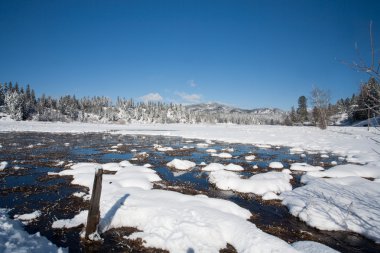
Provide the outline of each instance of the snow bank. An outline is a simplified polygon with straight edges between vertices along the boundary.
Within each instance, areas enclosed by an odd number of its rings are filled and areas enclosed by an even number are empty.
[[[180,170],[188,170],[196,166],[197,165],[193,162],[187,160],[173,159],[171,162],[167,163],[167,166],[173,168]]]
[[[231,163],[227,165],[225,165],[218,163],[210,163],[210,164],[202,168],[203,171],[217,171],[221,170],[238,171],[242,171],[245,169],[242,166]]]
[[[209,181],[214,184],[215,184],[217,188],[224,190],[232,190],[245,193],[253,193],[262,196],[270,192],[276,193],[280,193],[286,191],[291,191],[292,187],[289,182],[292,176],[288,174],[280,172],[270,172],[258,174],[252,176],[248,179],[242,179],[241,176],[236,174],[237,173],[221,170],[210,172]],[[266,195],[269,199],[269,196],[273,197],[273,195]]]
[[[306,163],[293,163],[290,168],[290,170],[299,171],[320,171],[324,170],[324,168],[319,166],[313,166]]]
[[[353,176],[369,178],[380,178],[380,171],[379,167],[369,164],[365,166],[356,165],[352,164],[347,164],[345,165],[340,165],[336,166],[324,171],[309,172],[308,175],[316,177],[330,177],[334,178],[347,177]]]
[[[144,178],[151,183],[157,179],[150,176],[148,172],[155,173],[154,171],[141,166],[129,166],[118,170],[115,175],[104,175],[100,205],[101,218],[99,228],[101,232],[118,227],[135,227],[141,231],[129,235],[130,239],[142,238],[145,246],[164,249],[174,252],[217,252],[229,243],[235,247],[238,252],[250,252],[253,248],[259,252],[271,252],[275,251],[290,252],[298,252],[288,244],[280,239],[263,232],[252,223],[246,220],[252,216],[250,212],[227,200],[209,198],[203,195],[191,196],[164,190],[153,190],[141,182],[137,184],[131,181],[125,182],[125,177],[136,178]],[[66,227],[75,226],[86,223],[86,214],[84,210],[72,219],[66,220],[55,221],[53,227]],[[72,173],[76,169],[69,170],[77,182],[82,173]],[[77,164],[74,168],[81,170],[88,165]],[[82,180],[82,185],[92,188],[92,184]],[[93,178],[93,173],[88,172],[87,177]],[[93,171],[99,165],[93,164]]]
[[[293,247],[299,251],[305,253],[339,253],[339,251],[337,251],[327,246],[317,242],[311,241],[300,241],[292,244]]]
[[[379,203],[380,189],[379,184],[359,177],[332,178],[328,179],[318,178],[314,178],[306,175],[302,177],[302,182],[307,184],[290,192],[285,192],[280,195],[283,199],[282,203],[287,206],[291,214],[298,217],[309,225],[322,230],[336,230],[356,232],[376,241],[380,243],[380,201]]]
[[[0,252],[8,253],[12,253],[16,252],[23,253],[29,252],[33,253],[48,252],[55,253],[68,252],[64,249],[58,248],[44,237],[43,237],[38,233],[31,235],[24,231],[20,222],[15,220],[9,219],[7,216],[7,211],[4,209],[0,209]]]

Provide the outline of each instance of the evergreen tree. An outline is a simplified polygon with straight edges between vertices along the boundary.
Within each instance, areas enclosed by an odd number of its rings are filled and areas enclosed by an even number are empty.
[[[307,104],[307,100],[305,96],[300,96],[298,100],[298,106],[297,111],[298,117],[300,122],[304,122],[308,120]]]
[[[290,119],[292,123],[294,123],[298,122],[297,115],[294,107],[292,106],[290,114]]]
[[[360,92],[356,100],[356,105],[354,109],[353,116],[353,120],[364,120],[376,116],[380,115],[380,85],[373,76],[372,76],[366,84],[361,85]]]

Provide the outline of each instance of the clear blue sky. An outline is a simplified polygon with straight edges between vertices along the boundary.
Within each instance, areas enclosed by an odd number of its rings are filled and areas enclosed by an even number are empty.
[[[158,0],[82,1],[38,1],[0,0],[0,82],[17,81],[23,85],[30,84],[39,96],[43,93],[57,97],[66,94],[76,94],[77,97],[103,95],[114,99],[118,96],[139,99],[161,99],[167,102],[178,102],[187,103],[216,101],[245,108],[272,107],[287,109],[296,104],[300,95],[309,96],[313,85],[331,91],[333,103],[338,98],[350,96],[357,91],[360,81],[366,81],[368,76],[355,72],[340,62],[344,60],[349,61],[356,60],[355,41],[366,59],[369,55],[369,21],[373,21],[376,46],[380,49],[380,1],[320,0],[256,1],[186,0],[162,1]]]

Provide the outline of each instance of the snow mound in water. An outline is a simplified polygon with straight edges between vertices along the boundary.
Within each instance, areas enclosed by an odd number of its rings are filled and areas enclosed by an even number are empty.
[[[180,170],[188,170],[196,166],[197,165],[193,162],[187,160],[173,159],[171,162],[167,163],[167,166],[173,168]]]
[[[232,158],[232,155],[228,153],[222,152],[224,153],[215,154],[217,153],[212,153],[211,156],[214,156],[227,159]]]
[[[269,165],[270,168],[275,169],[282,169],[284,167],[282,163],[280,162],[271,162]]]
[[[217,171],[221,170],[238,171],[242,171],[245,169],[242,166],[231,163],[227,165],[225,165],[218,163],[211,163],[203,168],[201,169],[204,171]]]
[[[253,193],[262,196],[270,192],[275,193],[280,193],[286,191],[291,191],[292,187],[289,182],[292,176],[288,174],[280,172],[270,172],[258,174],[254,175],[247,179],[242,179],[241,176],[236,174],[237,173],[221,170],[211,172],[209,178],[210,182],[216,185],[219,189],[226,190],[233,190],[238,192],[249,193]],[[267,197],[273,197],[273,195],[267,195]]]

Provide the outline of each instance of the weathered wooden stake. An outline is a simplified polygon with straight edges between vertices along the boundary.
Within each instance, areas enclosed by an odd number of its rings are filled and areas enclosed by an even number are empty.
[[[102,179],[103,169],[99,168],[97,168],[95,174],[93,186],[93,189],[90,203],[90,207],[88,215],[87,222],[85,238],[88,239],[88,236],[93,233],[96,232],[98,224],[100,220],[100,214],[99,205],[101,193],[102,185]]]

